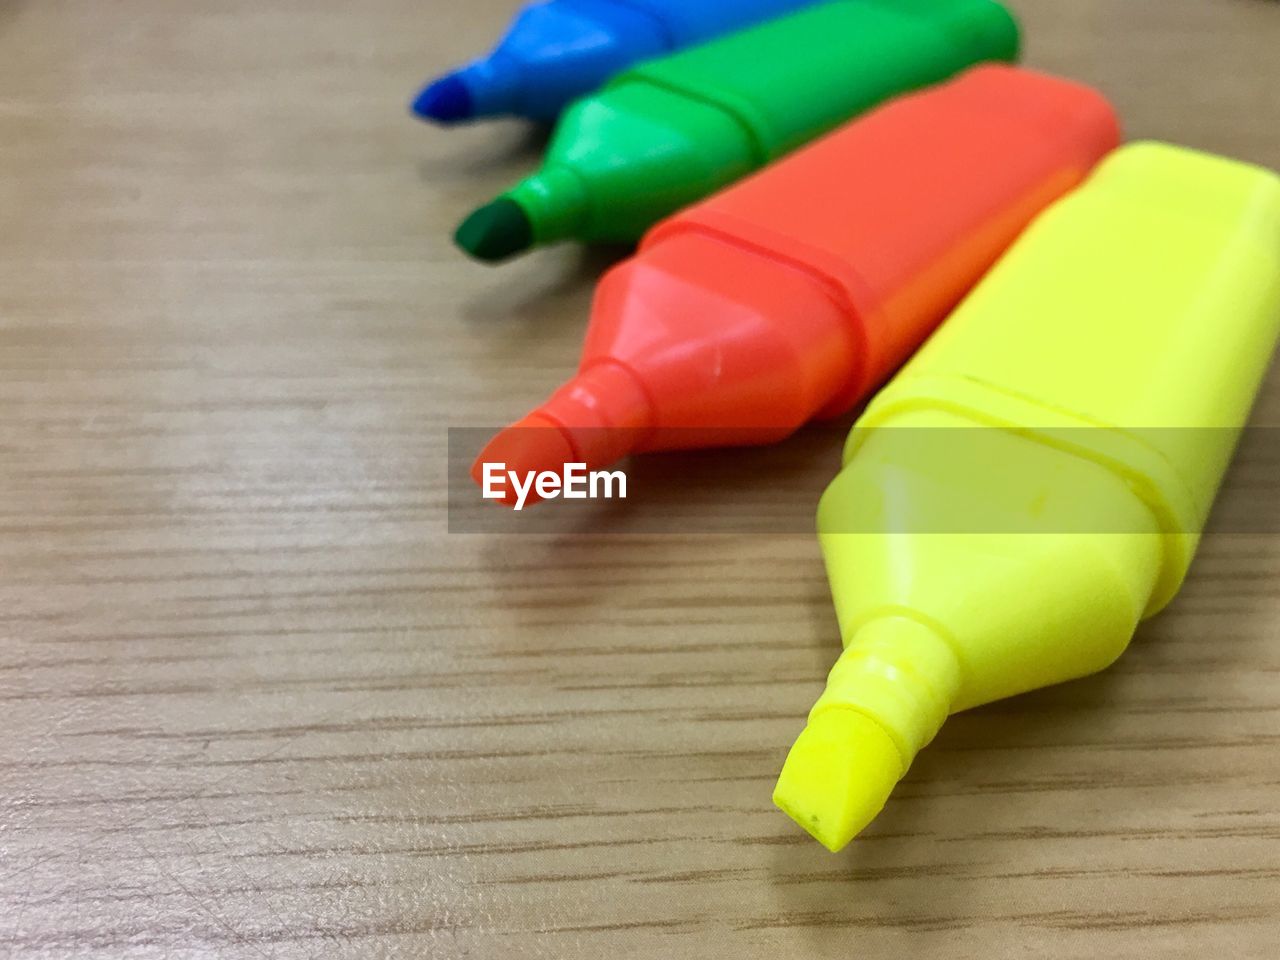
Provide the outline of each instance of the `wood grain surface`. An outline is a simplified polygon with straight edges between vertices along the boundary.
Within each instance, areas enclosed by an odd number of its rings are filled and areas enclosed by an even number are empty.
[[[403,105],[419,80],[487,46],[512,13],[512,0],[223,0],[0,0],[0,721],[0,956],[31,958],[946,958],[1279,957],[1280,942],[1280,534],[1209,535],[1182,597],[1107,674],[953,718],[867,835],[838,857],[826,854],[770,806],[771,782],[838,649],[837,632],[812,536],[505,537],[448,535],[443,508],[447,427],[499,425],[537,401],[572,368],[594,279],[616,253],[553,250],[496,271],[467,263],[450,248],[448,230],[471,206],[533,165],[541,138],[513,122],[445,133],[412,122]],[[1270,0],[1021,0],[1029,63],[1096,83],[1116,100],[1133,135],[1166,138],[1280,167],[1280,5]],[[1280,378],[1272,376],[1256,421],[1280,423]],[[815,496],[835,466],[834,449],[810,468]],[[1228,495],[1277,497],[1280,478]]]

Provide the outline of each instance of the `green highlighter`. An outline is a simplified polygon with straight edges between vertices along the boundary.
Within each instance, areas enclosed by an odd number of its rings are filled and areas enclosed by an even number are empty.
[[[497,262],[533,247],[570,239],[589,242],[634,243],[659,220],[739,179],[891,97],[938,82],[980,61],[1016,61],[1019,47],[1019,29],[1011,14],[994,0],[838,0],[627,71],[599,93],[579,101],[560,119],[542,169],[470,216],[457,231],[457,244],[478,259]]]

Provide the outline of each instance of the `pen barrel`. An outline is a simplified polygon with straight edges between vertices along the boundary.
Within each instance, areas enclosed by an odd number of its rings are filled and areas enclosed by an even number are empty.
[[[1120,138],[1114,110],[1098,92],[1075,83],[1013,67],[986,64],[926,92],[897,99],[748,180],[658,225],[643,242],[641,259],[683,236],[719,239],[760,255],[762,270],[801,271],[840,308],[857,353],[835,389],[808,416],[841,414],[889,375],[921,343],[1040,210],[1078,184]]]
[[[908,367],[873,403],[850,438],[845,459],[851,462],[873,433],[923,409],[946,410],[977,422],[1021,431],[1028,439],[1105,467],[1135,492],[1158,522],[1169,544],[1167,561],[1148,614],[1168,603],[1184,576],[1205,520],[1280,334],[1280,179],[1268,170],[1161,144],[1136,144],[1115,152],[1084,185],[1041,215]]]
[[[1185,575],[1199,533],[1280,332],[1280,180],[1266,171],[1177,148],[1149,144],[1126,147],[1107,159],[1084,186],[1045,211],[859,420],[846,447],[844,466],[819,503],[818,528],[846,650],[783,767],[773,799],[830,850],[842,847],[876,815],[897,780],[885,744],[892,743],[904,766],[937,729],[943,709],[960,710],[1103,670],[1124,652],[1139,621],[1167,604]],[[898,626],[868,643],[867,630],[892,622]]]
[[[886,609],[912,612],[954,639],[965,677],[956,709],[1100,671],[1123,652],[1139,620],[1168,604],[1185,575],[1212,500],[1280,333],[1280,180],[1266,171],[1175,147],[1141,143],[1108,157],[1086,184],[1042,214],[916,357],[870,405],[849,436],[844,467],[821,499],[819,529],[838,615],[846,639]]]
[[[771,160],[887,98],[941,81],[970,65],[989,60],[1015,61],[1019,48],[1018,26],[1008,11],[993,0],[835,0],[671,57],[645,63],[614,80],[613,86],[642,83],[674,91],[721,108],[750,132],[760,164]]]
[[[718,36],[777,18],[814,4],[815,0],[701,0],[695,3],[688,0],[610,0],[615,4],[645,11],[664,26],[673,46],[683,47],[706,42]]]
[[[572,167],[587,187],[588,201],[580,206],[572,237],[588,241],[635,242],[657,221],[715,192],[888,98],[944,80],[965,67],[986,60],[1014,59],[1017,49],[1017,28],[1006,10],[991,0],[836,0],[629,70],[614,79],[604,91],[580,101],[564,113],[547,152],[546,167]],[[534,220],[531,231],[537,243],[550,243],[569,235]],[[504,195],[519,200],[521,185]]]

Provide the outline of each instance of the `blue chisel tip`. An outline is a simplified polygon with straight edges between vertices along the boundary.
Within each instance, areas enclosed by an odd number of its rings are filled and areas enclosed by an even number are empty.
[[[450,74],[428,85],[416,98],[412,104],[412,111],[421,118],[441,124],[454,124],[470,119],[473,115],[473,105],[470,93],[464,83],[454,74]]]

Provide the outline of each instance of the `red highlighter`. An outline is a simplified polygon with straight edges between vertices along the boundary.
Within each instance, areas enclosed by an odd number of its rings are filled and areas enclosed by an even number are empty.
[[[612,269],[600,283],[578,373],[534,412],[497,435],[479,456],[472,476],[481,483],[484,463],[501,463],[515,474],[561,472],[569,462],[597,470],[633,452],[775,442],[813,419],[841,415],[862,400],[906,360],[1042,209],[1077,185],[1119,141],[1118,119],[1106,98],[1087,86],[1015,67],[981,66],[942,86],[895,100],[787,159],[654,227],[635,256]]]

